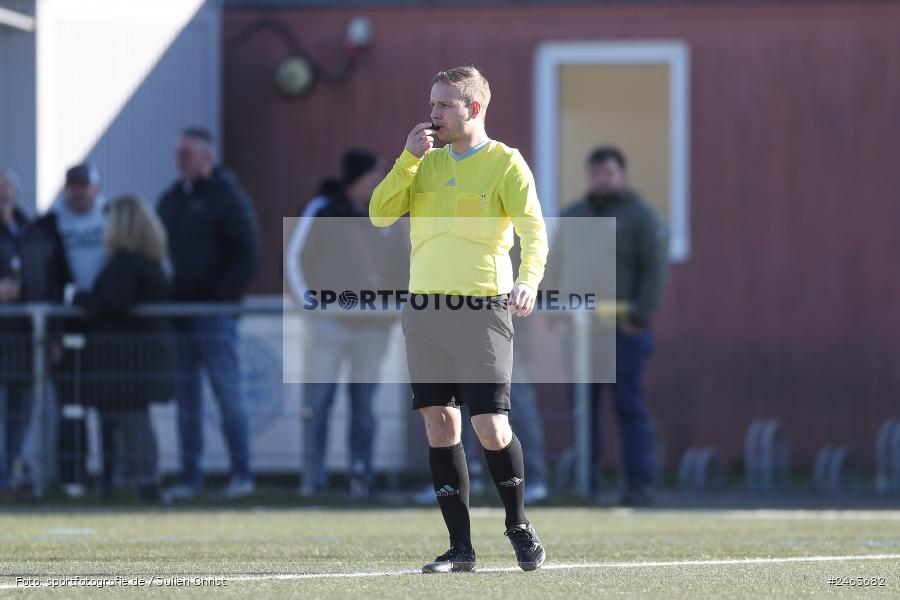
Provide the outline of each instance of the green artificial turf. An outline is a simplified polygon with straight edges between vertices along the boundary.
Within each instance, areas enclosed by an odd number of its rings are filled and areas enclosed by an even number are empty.
[[[503,512],[493,509],[473,509],[472,528],[480,572],[472,574],[423,575],[416,572],[422,564],[447,548],[446,535],[437,509],[356,510],[300,509],[251,509],[231,510],[176,508],[149,510],[11,510],[0,513],[0,598],[38,597],[273,598],[519,598],[594,598],[627,597],[691,598],[900,597],[900,511],[762,511],[630,510],[593,508],[533,509],[528,512],[548,550],[548,568],[535,573],[518,572],[510,545],[503,535]],[[224,577],[222,586],[76,587],[30,590],[16,589],[16,577],[48,578],[64,576],[87,578]],[[884,577],[884,587],[830,586],[829,577]],[[894,556],[880,559],[779,562],[788,557]],[[779,560],[757,564],[699,564],[695,561],[713,561],[767,557]]]

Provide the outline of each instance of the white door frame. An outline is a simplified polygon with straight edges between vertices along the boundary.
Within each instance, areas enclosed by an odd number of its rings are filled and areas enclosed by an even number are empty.
[[[542,43],[536,51],[534,81],[535,178],[544,215],[550,217],[558,216],[559,199],[555,197],[558,193],[559,73],[560,67],[566,65],[668,65],[671,73],[669,107],[670,137],[670,188],[669,209],[670,259],[675,262],[685,261],[689,255],[689,195],[690,153],[689,50],[685,42],[674,40],[648,40],[644,41],[598,42],[586,41]]]

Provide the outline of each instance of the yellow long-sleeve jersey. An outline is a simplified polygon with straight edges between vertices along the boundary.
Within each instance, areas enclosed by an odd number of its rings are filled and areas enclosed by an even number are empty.
[[[490,142],[469,156],[456,157],[451,154],[450,146],[428,151],[421,161],[405,149],[385,178],[374,191],[369,206],[370,219],[375,226],[387,227],[409,211],[410,215],[411,256],[409,290],[414,293],[452,294],[470,296],[488,296],[509,293],[514,283],[509,251],[514,244],[513,231],[520,237],[522,258],[516,283],[523,283],[536,290],[543,276],[548,250],[547,234],[531,171],[519,151],[496,141]]]

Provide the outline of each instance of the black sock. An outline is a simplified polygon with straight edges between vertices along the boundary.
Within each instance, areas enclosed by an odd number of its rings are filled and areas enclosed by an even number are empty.
[[[522,447],[517,437],[513,434],[511,442],[503,449],[495,451],[485,449],[485,455],[488,468],[496,485],[505,508],[506,514],[505,522],[507,529],[519,523],[527,523],[524,510],[524,463]]]
[[[471,549],[469,506],[469,478],[465,455],[462,442],[453,446],[437,448],[429,447],[429,459],[433,483],[438,502],[453,546],[461,545]]]

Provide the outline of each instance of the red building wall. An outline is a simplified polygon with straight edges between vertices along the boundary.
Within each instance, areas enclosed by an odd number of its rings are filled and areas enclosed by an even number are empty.
[[[826,443],[848,443],[865,464],[871,463],[875,432],[885,417],[900,416],[900,274],[900,242],[900,4],[860,3],[732,6],[366,8],[226,11],[224,23],[226,41],[260,16],[282,20],[323,69],[336,69],[347,21],[359,14],[372,19],[375,45],[344,86],[319,86],[303,100],[280,97],[272,83],[276,63],[290,51],[278,37],[261,33],[225,56],[225,160],[237,171],[257,202],[266,241],[265,267],[255,291],[276,293],[281,287],[281,217],[297,215],[324,175],[337,173],[340,154],[347,147],[370,147],[393,161],[413,124],[427,119],[430,77],[441,68],[464,63],[478,64],[490,78],[493,94],[488,132],[533,156],[533,58],[536,45],[545,40],[683,39],[691,52],[691,257],[675,267],[656,326],[656,349],[650,365],[648,403],[661,431],[671,465],[688,445],[713,445],[731,462],[739,459],[746,427],[757,416],[781,417],[794,443],[796,463],[807,464]],[[544,393],[542,408],[550,421],[551,450],[558,451],[568,434],[563,398]]]

